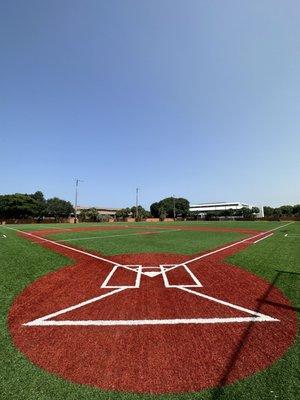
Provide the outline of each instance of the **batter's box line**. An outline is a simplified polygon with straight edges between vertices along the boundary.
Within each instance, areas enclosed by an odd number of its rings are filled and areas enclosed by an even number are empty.
[[[185,287],[177,287],[178,290],[182,290],[192,294],[223,305],[243,312],[252,315],[247,317],[196,318],[157,319],[131,320],[62,320],[56,321],[52,319],[56,317],[98,301],[121,292],[129,289],[123,287],[85,301],[69,307],[36,319],[32,321],[23,324],[23,326],[107,326],[125,326],[148,325],[167,325],[190,324],[206,324],[229,323],[267,322],[277,322],[280,320],[269,316],[223,300],[212,297]]]
[[[186,264],[182,264],[178,265],[174,264],[164,264],[160,265],[162,277],[166,288],[173,288],[194,287],[204,287],[201,283],[197,278],[187,266]],[[191,277],[195,284],[187,285],[188,284],[182,285],[174,285],[170,284],[170,283],[167,276],[167,272],[175,269],[180,267],[183,267],[186,271]]]

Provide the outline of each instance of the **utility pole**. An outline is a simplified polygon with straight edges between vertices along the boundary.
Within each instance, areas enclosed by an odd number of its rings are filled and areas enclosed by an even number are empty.
[[[74,206],[75,210],[75,221],[73,222],[77,223],[77,210],[78,194],[78,188],[79,182],[83,182],[83,180],[81,180],[77,178],[78,179],[75,179],[75,207]]]
[[[136,221],[138,218],[138,202],[139,198],[138,200],[139,192],[139,188],[136,188]]]
[[[173,214],[174,222],[176,219],[176,214],[175,199],[175,195],[173,195]]]

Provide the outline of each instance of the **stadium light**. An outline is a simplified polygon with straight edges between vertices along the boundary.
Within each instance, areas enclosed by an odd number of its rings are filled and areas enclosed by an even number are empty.
[[[83,182],[83,180],[81,180],[77,178],[78,179],[75,179],[75,207],[74,206],[75,210],[75,219],[74,223],[77,223],[77,209],[78,193],[78,188],[79,182]]]

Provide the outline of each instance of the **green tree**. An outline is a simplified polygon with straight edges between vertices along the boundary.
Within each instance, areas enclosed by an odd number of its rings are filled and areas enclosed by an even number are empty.
[[[293,214],[293,208],[294,210],[293,206],[289,205],[284,205],[280,207],[279,206],[282,215],[287,216],[292,216]]]
[[[46,212],[49,217],[53,217],[58,221],[64,218],[65,218],[69,217],[72,212],[73,214],[75,210],[70,202],[54,197],[55,198],[48,199],[46,205]]]
[[[124,208],[119,210],[116,212],[116,218],[121,220],[125,220],[129,217],[130,213],[130,209],[128,208]]]
[[[265,217],[269,217],[273,216],[274,212],[274,208],[273,208],[269,206],[264,206],[264,213]]]
[[[36,216],[40,218],[41,220],[44,215],[45,215],[46,209],[46,201],[44,195],[41,191],[36,191],[35,193],[30,195],[35,201],[36,203]]]
[[[159,204],[160,203],[156,202],[152,204],[151,204],[150,208],[150,212],[151,214],[154,218],[158,218],[159,216]]]
[[[138,214],[136,211],[136,206],[133,206],[130,211],[131,211],[132,217],[139,220],[143,220],[149,216],[150,214],[149,212],[145,210],[142,206],[139,205],[138,208]]]
[[[25,194],[16,193],[11,195],[4,195],[0,196],[0,219],[23,219],[32,218],[38,215],[39,211],[38,203],[31,195]]]
[[[300,204],[296,204],[298,205],[294,205],[293,208],[293,215],[296,216],[300,216]]]
[[[99,219],[99,214],[97,209],[96,208],[92,208],[87,210],[87,214],[86,215],[89,220],[93,222],[97,222]]]
[[[151,214],[155,217],[161,216],[160,215],[159,211],[162,207],[166,213],[166,217],[172,218],[174,215],[174,201],[175,203],[175,212],[176,216],[180,216],[185,217],[188,215],[190,206],[188,199],[180,198],[169,197],[164,199],[160,201],[152,204],[150,207]]]
[[[160,206],[158,210],[159,219],[162,221],[166,218],[167,214],[165,208],[162,206]]]

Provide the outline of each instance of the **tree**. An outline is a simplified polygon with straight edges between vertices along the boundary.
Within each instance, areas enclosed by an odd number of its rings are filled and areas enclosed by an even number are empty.
[[[46,201],[44,195],[41,191],[36,191],[35,193],[30,195],[35,201],[36,203],[36,214],[41,220],[44,215],[46,210]]]
[[[10,219],[14,218],[19,219],[23,219],[32,218],[38,215],[39,211],[39,205],[37,201],[31,195],[25,194],[16,193],[11,195],[4,195],[0,196],[0,218],[5,219]]]
[[[245,218],[251,218],[253,214],[251,209],[250,209],[247,207],[242,207],[240,211],[241,211],[242,216]]]
[[[293,211],[294,207],[290,205],[284,205],[280,207],[279,206],[282,215],[287,216],[291,216],[293,215]]]
[[[87,214],[86,214],[88,219],[93,222],[97,222],[99,219],[99,214],[97,209],[96,208],[92,208],[87,210]]]
[[[151,204],[150,208],[150,212],[151,214],[154,218],[158,218],[159,216],[159,204],[160,203],[156,202],[152,204]]]
[[[117,219],[125,220],[129,217],[130,213],[130,209],[128,208],[124,208],[119,210],[118,210],[115,215]]]
[[[252,214],[259,214],[260,213],[260,209],[257,207],[252,207],[251,212],[252,210]]]
[[[143,208],[143,207],[139,205],[138,208],[138,213],[136,213],[136,206],[133,206],[130,211],[131,211],[132,217],[136,219],[138,218],[138,220],[142,220],[146,218],[151,214]]]
[[[188,199],[180,198],[169,197],[164,199],[160,201],[152,204],[150,207],[151,214],[155,217],[160,217],[160,212],[158,211],[162,208],[163,208],[166,215],[166,217],[173,218],[174,214],[174,201],[175,203],[175,212],[176,216],[180,216],[185,217],[188,215],[190,206]]]
[[[274,208],[273,208],[269,206],[264,206],[264,214],[267,218],[268,217],[272,216],[274,212]]]
[[[53,217],[57,220],[61,220],[61,219],[69,217],[72,212],[73,214],[75,210],[70,202],[55,197],[47,200],[46,205],[46,212],[48,216]]]
[[[165,207],[160,206],[158,210],[159,219],[162,221],[166,218],[167,214],[165,209],[163,208]]]
[[[300,216],[300,204],[296,204],[298,205],[294,205],[293,208],[293,215],[296,216]]]

